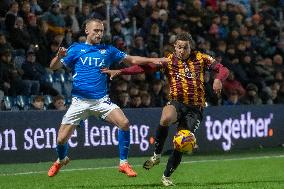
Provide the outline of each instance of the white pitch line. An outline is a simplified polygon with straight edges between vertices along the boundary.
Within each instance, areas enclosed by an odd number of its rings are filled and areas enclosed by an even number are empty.
[[[237,158],[219,159],[200,160],[188,161],[182,162],[182,164],[195,163],[215,162],[224,161],[229,161],[248,160],[264,159],[273,158],[283,158],[284,156],[284,155],[273,155],[271,156],[261,156],[249,157]],[[65,169],[61,170],[61,172],[67,172],[78,171],[97,170],[110,169],[117,168],[117,166],[107,166],[109,167],[105,167],[87,168],[83,168]],[[46,171],[33,171],[29,172],[24,172],[14,173],[0,174],[0,176],[11,176],[26,175],[44,173],[48,172]],[[142,165],[133,165],[133,167],[139,167]],[[160,163],[161,165],[165,165],[167,163]]]
[[[280,158],[284,157],[284,155],[274,155],[270,156],[256,156],[248,157],[232,158],[222,159],[202,160],[188,161],[182,162],[183,164],[194,163],[212,162],[223,161],[228,161],[243,160],[254,160],[261,159],[276,158]]]

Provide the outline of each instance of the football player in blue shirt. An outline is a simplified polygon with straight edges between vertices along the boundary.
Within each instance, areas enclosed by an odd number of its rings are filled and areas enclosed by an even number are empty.
[[[112,64],[116,64],[122,62],[132,64],[146,64],[150,63],[159,64],[168,59],[162,58],[149,58],[137,56],[130,56],[110,45],[100,44],[104,31],[103,21],[96,19],[90,19],[86,21],[85,32],[87,36],[86,43],[75,43],[67,49],[60,47],[57,54],[52,60],[49,67],[54,70],[61,68],[63,65],[70,68],[72,71],[73,79],[72,102],[68,110],[64,116],[60,127],[58,133],[56,150],[58,158],[51,167],[48,172],[48,176],[52,177],[56,175],[62,166],[67,164],[69,160],[67,156],[67,142],[77,126],[78,126],[81,120],[84,120],[88,117],[93,115],[101,118],[108,122],[118,126],[120,128],[118,134],[120,160],[119,171],[130,177],[134,177],[138,175],[131,167],[127,160],[130,141],[129,122],[128,120],[120,108],[115,104],[111,102],[107,92],[107,74],[101,72],[101,68],[109,68]]]

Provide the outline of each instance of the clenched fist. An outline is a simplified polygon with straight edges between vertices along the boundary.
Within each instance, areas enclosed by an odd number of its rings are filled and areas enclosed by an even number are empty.
[[[56,55],[57,56],[60,58],[64,57],[65,56],[66,56],[67,49],[63,47],[59,47],[58,51]]]

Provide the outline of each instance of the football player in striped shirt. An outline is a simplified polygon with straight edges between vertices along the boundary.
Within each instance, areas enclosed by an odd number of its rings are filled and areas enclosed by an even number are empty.
[[[136,74],[146,72],[153,72],[159,70],[163,71],[167,78],[169,83],[169,101],[163,109],[159,125],[156,130],[155,139],[155,148],[153,156],[144,163],[143,167],[147,170],[158,164],[159,164],[164,144],[168,134],[168,126],[177,123],[177,129],[185,129],[189,130],[193,133],[195,132],[202,120],[202,116],[205,105],[205,99],[204,76],[206,70],[217,72],[213,84],[213,88],[216,94],[221,94],[222,83],[227,77],[229,73],[228,69],[226,68],[209,55],[193,50],[193,40],[190,34],[184,33],[178,35],[174,44],[174,52],[170,53],[166,58],[171,59],[167,62],[163,62],[159,65],[151,64],[133,66],[119,70],[101,70],[105,73],[108,73],[111,78],[120,74]],[[165,170],[161,180],[164,186],[174,185],[170,178],[171,175],[176,169],[180,163],[182,158],[182,153],[176,150],[174,150],[170,156]]]

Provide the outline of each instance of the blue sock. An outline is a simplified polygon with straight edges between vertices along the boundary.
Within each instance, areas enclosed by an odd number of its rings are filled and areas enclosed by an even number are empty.
[[[66,142],[64,145],[58,144],[57,145],[56,149],[57,155],[60,161],[61,160],[62,160],[66,157],[68,148],[68,144]]]
[[[130,143],[130,131],[125,131],[121,129],[119,129],[118,132],[119,149],[120,156],[120,160],[127,160],[128,156],[129,149]]]

